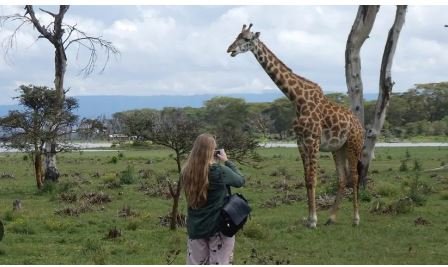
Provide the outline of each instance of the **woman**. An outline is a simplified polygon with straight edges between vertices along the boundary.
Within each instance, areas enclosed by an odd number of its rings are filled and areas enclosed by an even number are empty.
[[[188,242],[187,253],[187,264],[230,264],[232,260],[235,237],[225,237],[219,230],[221,209],[224,204],[224,200],[227,193],[227,186],[240,187],[244,184],[245,179],[232,162],[228,160],[227,156],[223,148],[215,152],[216,148],[216,142],[212,135],[206,134],[201,134],[196,138],[191,152],[182,170],[182,180],[188,206],[187,221]],[[216,160],[224,161],[224,165],[219,164]]]

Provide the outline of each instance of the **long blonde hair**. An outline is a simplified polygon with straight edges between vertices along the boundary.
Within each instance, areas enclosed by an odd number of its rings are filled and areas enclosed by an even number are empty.
[[[207,193],[209,184],[208,177],[210,165],[208,164],[213,161],[214,151],[216,148],[216,142],[213,136],[209,134],[201,134],[196,139],[187,160],[182,169],[182,181],[188,206],[192,208],[198,208],[205,204],[207,200]]]

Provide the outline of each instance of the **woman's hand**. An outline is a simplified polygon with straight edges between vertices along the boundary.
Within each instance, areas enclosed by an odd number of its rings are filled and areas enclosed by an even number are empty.
[[[219,149],[219,153],[215,156],[219,159],[223,161],[227,161],[228,159],[226,154],[224,150],[225,149]]]

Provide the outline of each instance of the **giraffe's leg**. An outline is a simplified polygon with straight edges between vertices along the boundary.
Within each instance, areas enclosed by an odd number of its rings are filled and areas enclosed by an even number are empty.
[[[354,214],[353,225],[355,226],[359,225],[360,220],[359,211],[359,178],[358,171],[357,167],[359,158],[362,148],[362,143],[356,142],[352,142],[348,140],[347,152],[347,156],[353,188],[353,200]]]
[[[298,141],[298,146],[302,161],[304,170],[304,179],[305,183],[307,183],[309,175],[308,174],[309,159],[307,153],[306,154],[306,149],[304,145],[301,141]],[[309,218],[306,218],[306,222],[308,226]]]
[[[347,160],[346,157],[346,153],[345,148],[342,148],[342,149],[332,153],[335,163],[338,176],[338,189],[334,204],[331,208],[330,212],[330,216],[327,222],[326,223],[327,226],[336,222],[336,215],[339,208],[340,203],[343,198],[343,195],[346,183],[346,176],[345,169]]]
[[[306,170],[307,168],[306,183],[308,202],[308,206],[309,212],[307,226],[310,228],[316,228],[317,224],[317,218],[315,196],[317,168],[317,160],[319,149],[319,143],[313,139],[308,139],[305,145],[305,150],[307,161],[307,166],[305,166]]]

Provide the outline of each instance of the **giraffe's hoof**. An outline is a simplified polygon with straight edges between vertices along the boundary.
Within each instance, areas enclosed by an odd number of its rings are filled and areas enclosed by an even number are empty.
[[[308,228],[312,229],[316,229],[317,227],[317,222],[313,221],[308,221],[306,225]]]
[[[335,224],[336,222],[331,219],[328,219],[325,224],[326,226]]]

